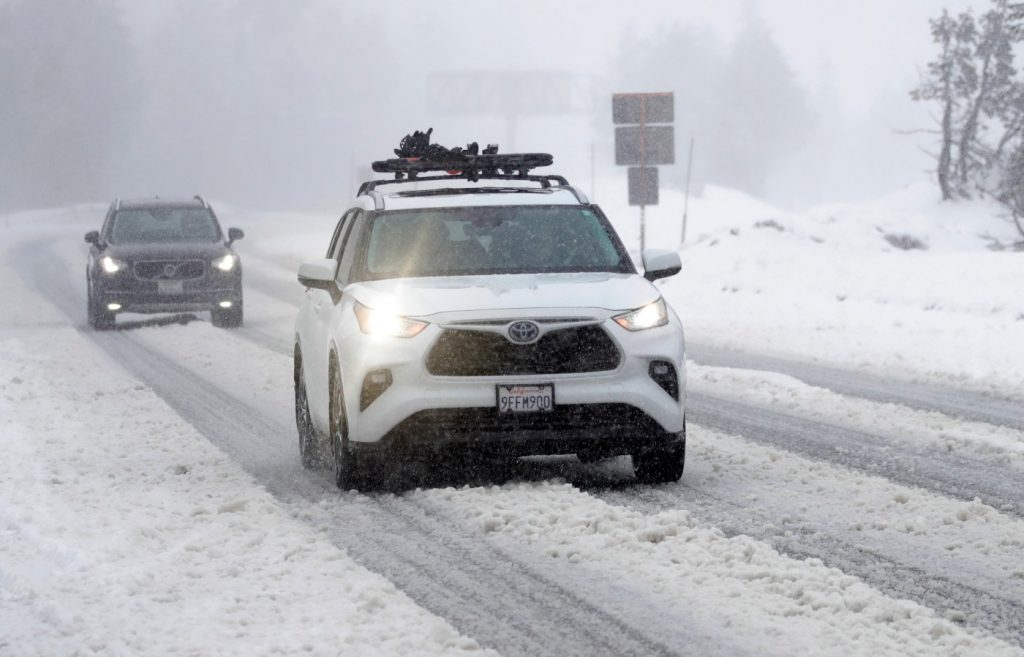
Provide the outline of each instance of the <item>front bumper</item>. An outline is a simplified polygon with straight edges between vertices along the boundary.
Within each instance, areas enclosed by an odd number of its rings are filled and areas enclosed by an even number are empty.
[[[465,446],[515,455],[591,452],[603,454],[629,453],[648,445],[681,441],[684,429],[685,380],[683,334],[677,321],[648,331],[628,332],[606,317],[600,324],[620,349],[621,361],[614,370],[584,373],[501,376],[433,376],[426,370],[426,356],[444,328],[434,324],[412,339],[380,338],[353,331],[340,351],[351,443],[356,448],[421,449],[444,446]],[[552,413],[500,415],[496,408],[496,385],[553,384],[556,407]],[[674,398],[650,376],[650,364],[658,360],[674,364],[678,379],[678,399]],[[360,394],[368,373],[383,370],[390,372],[391,385],[368,405],[360,403]]]
[[[203,278],[182,281],[180,292],[161,293],[157,281],[138,279],[128,273],[119,277],[94,278],[94,290],[95,298],[101,308],[107,308],[109,304],[117,304],[121,307],[117,312],[153,313],[162,312],[182,312],[211,310],[226,301],[237,307],[242,303],[241,273],[215,275],[206,274]]]
[[[386,451],[390,453],[424,454],[462,450],[484,455],[509,457],[582,453],[595,458],[623,455],[656,448],[666,448],[685,441],[685,431],[668,432],[641,410],[627,404],[579,404],[556,406],[553,412],[515,415],[501,415],[493,408],[434,409],[417,412],[403,420],[376,443],[354,443],[361,452]]]

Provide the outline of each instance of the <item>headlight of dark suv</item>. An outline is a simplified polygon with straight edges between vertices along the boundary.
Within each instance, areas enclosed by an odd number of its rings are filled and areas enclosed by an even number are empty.
[[[238,262],[238,256],[232,253],[228,253],[211,261],[212,266],[218,270],[224,272],[232,271],[236,266]]]
[[[100,266],[103,272],[107,274],[115,274],[127,268],[127,263],[109,256],[102,256],[99,261]]]

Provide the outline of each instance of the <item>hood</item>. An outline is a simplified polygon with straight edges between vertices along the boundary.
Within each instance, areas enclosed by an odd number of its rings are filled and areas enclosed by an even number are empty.
[[[371,308],[385,308],[400,315],[424,317],[438,313],[519,309],[541,309],[598,308],[612,311],[633,309],[656,300],[660,294],[652,284],[637,274],[587,273],[541,274],[409,278],[364,282],[351,285],[346,291],[361,303]]]
[[[110,244],[102,251],[102,255],[107,255],[111,257],[130,261],[141,260],[184,259],[213,259],[232,251],[222,241],[215,242],[177,242],[134,244]]]

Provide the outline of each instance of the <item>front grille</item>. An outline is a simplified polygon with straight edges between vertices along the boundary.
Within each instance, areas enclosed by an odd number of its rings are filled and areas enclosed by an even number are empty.
[[[514,344],[501,334],[483,331],[445,329],[429,353],[426,364],[428,373],[439,376],[505,376],[535,374],[558,374],[583,373],[613,370],[620,364],[620,354],[613,341],[599,325],[552,330],[535,343],[527,345]]]
[[[148,280],[188,280],[201,278],[205,271],[205,263],[201,260],[186,260],[182,261],[166,260],[142,261],[135,263],[134,270],[137,278]]]

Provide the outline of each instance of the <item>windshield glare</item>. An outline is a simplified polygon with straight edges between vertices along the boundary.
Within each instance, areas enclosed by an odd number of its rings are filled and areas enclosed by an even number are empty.
[[[117,244],[124,244],[158,242],[213,242],[220,239],[220,232],[212,215],[206,208],[145,208],[118,211],[114,216],[111,229],[110,242]]]
[[[603,272],[629,273],[631,265],[593,209],[573,206],[508,206],[409,210],[381,214],[373,219],[366,254],[367,278],[439,276],[510,273]]]

